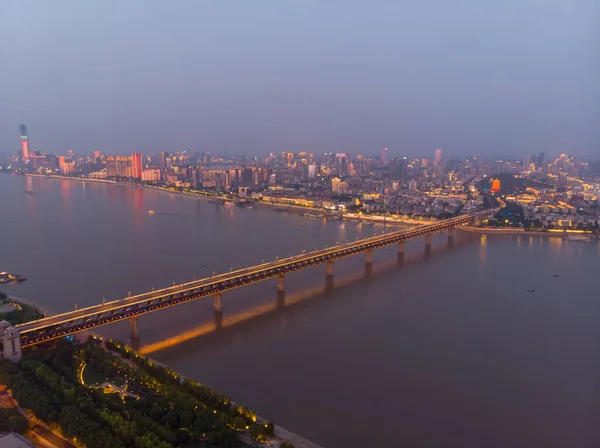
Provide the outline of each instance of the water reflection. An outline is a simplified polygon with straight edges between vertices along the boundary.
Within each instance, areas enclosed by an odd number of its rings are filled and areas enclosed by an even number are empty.
[[[398,260],[379,261],[376,265],[369,263],[365,263],[363,270],[341,276],[325,276],[325,284],[309,287],[296,292],[277,291],[273,302],[256,305],[233,314],[227,313],[227,299],[225,294],[223,298],[224,303],[222,312],[214,312],[214,321],[203,323],[194,328],[158,341],[140,346],[140,352],[146,355],[162,350],[208,335],[218,330],[225,330],[242,323],[250,325],[258,319],[289,312],[302,303],[308,301],[317,301],[333,296],[333,291],[340,292],[336,297],[343,298],[343,289],[349,287],[358,282],[370,282],[376,274],[380,274],[399,269]],[[449,250],[447,246],[430,246],[422,253],[400,254],[404,265],[405,258],[409,263],[416,263],[427,260],[434,254]],[[451,247],[458,247],[470,244],[469,239],[464,239]]]

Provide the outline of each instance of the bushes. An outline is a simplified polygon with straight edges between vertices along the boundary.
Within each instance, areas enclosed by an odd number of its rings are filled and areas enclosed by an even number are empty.
[[[23,434],[27,429],[28,425],[28,421],[17,409],[13,408],[0,408],[0,431],[5,432],[15,432]]]

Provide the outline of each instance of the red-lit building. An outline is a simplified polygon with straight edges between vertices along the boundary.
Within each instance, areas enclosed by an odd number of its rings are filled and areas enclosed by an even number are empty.
[[[132,156],[132,177],[136,178],[137,179],[141,179],[142,177],[142,154],[140,153],[133,153]]]
[[[494,179],[492,180],[492,184],[490,190],[490,191],[495,192],[499,191],[501,188],[501,184],[499,179]]]

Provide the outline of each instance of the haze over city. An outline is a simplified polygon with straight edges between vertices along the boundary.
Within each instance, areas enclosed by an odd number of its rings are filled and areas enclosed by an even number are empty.
[[[430,156],[436,147],[451,155],[517,155],[542,152],[598,155],[599,106],[598,4],[595,0],[563,1],[507,1],[494,3],[477,1],[379,2],[337,1],[179,2],[113,1],[91,3],[68,1],[5,1],[0,4],[0,154],[12,154],[19,150],[18,124],[26,123],[30,130],[31,150],[63,155],[69,148],[80,154],[95,150],[115,154],[184,150],[256,155],[280,151],[337,152],[376,154],[385,146],[391,156]]]

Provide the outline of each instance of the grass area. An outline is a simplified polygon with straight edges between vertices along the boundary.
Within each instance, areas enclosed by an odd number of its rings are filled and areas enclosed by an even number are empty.
[[[103,382],[107,381],[106,377],[98,372],[90,365],[86,365],[85,369],[83,371],[83,379],[85,384],[89,386],[102,384]]]
[[[0,320],[6,320],[13,325],[21,324],[30,321],[39,319],[43,317],[43,314],[37,311],[37,309],[30,305],[22,303],[13,302],[7,299],[0,299],[0,303],[5,304],[13,304],[16,308],[15,310],[5,313],[0,313]]]
[[[123,387],[125,384],[125,382],[119,378],[115,377],[108,377],[107,379],[105,375],[100,373],[91,366],[92,365],[87,364],[83,371],[83,380],[85,385],[90,386],[99,385],[105,382],[111,383],[119,387]]]

